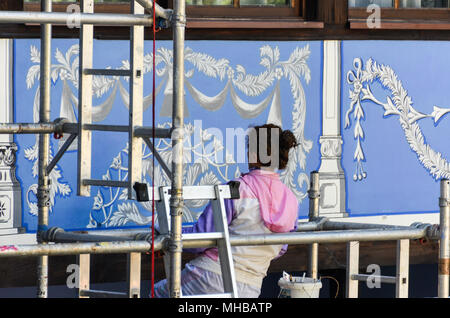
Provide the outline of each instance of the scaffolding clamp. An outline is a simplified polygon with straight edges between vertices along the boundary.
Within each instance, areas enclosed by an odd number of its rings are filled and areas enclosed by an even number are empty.
[[[450,201],[449,199],[440,197],[439,200],[439,207],[443,208],[448,207],[450,207]]]

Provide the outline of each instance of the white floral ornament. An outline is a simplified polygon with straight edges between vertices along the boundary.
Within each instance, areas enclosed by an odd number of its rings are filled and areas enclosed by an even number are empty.
[[[353,85],[353,91],[350,90],[349,95],[351,102],[345,117],[345,128],[350,128],[350,114],[354,113],[355,122],[354,133],[354,137],[357,141],[353,159],[356,160],[356,171],[353,177],[354,181],[362,180],[367,177],[367,173],[364,171],[362,163],[365,159],[364,153],[362,147],[362,141],[364,138],[364,132],[361,123],[361,119],[364,118],[364,113],[361,103],[364,100],[368,100],[380,106],[384,109],[384,116],[393,115],[399,116],[400,124],[405,134],[406,139],[410,147],[416,154],[421,163],[436,180],[450,177],[450,165],[448,161],[442,157],[441,153],[434,151],[429,145],[424,142],[424,137],[417,122],[422,119],[427,118],[433,118],[436,124],[441,118],[441,117],[450,112],[450,109],[446,109],[434,106],[432,114],[423,114],[412,107],[412,100],[395,73],[392,68],[386,65],[379,65],[371,59],[368,60],[364,69],[360,58],[354,58],[353,65],[356,70],[347,72],[347,83]],[[386,97],[387,102],[383,103],[374,96],[370,88],[370,84],[377,80],[382,86],[390,91],[391,95]]]
[[[260,48],[261,63],[265,70],[257,74],[248,74],[243,66],[232,67],[227,59],[217,59],[203,53],[195,52],[187,47],[185,51],[185,61],[191,63],[194,67],[186,72],[186,85],[194,100],[203,108],[209,111],[218,110],[229,95],[233,105],[240,116],[247,119],[256,117],[268,106],[272,107],[269,114],[281,115],[276,106],[280,107],[279,82],[284,79],[288,79],[294,103],[292,114],[292,130],[298,141],[299,146],[291,150],[289,165],[280,177],[293,191],[301,202],[306,196],[306,189],[309,184],[308,176],[304,171],[306,167],[306,156],[312,148],[312,141],[305,138],[304,133],[306,113],[306,98],[301,79],[308,84],[311,78],[311,74],[307,61],[311,52],[308,45],[294,49],[286,61],[281,61],[279,48],[266,45]],[[218,163],[214,160],[219,151],[224,152],[224,148],[206,129],[201,131],[202,140],[197,144],[185,144],[185,153],[191,153],[196,156],[195,162],[185,167],[185,184],[213,184],[226,182],[240,175],[240,171],[231,155],[225,152],[225,163]],[[139,225],[149,224],[149,217],[142,215],[138,216],[139,210],[134,202],[128,204],[126,190],[102,187],[94,198],[88,227],[100,227],[119,226],[132,222]],[[78,90],[78,45],[74,45],[63,55],[57,48],[56,57],[58,64],[52,65],[52,79],[54,83],[60,78],[64,84],[61,100],[61,116],[76,122],[76,115],[72,106],[78,104],[77,95],[72,92],[72,87]],[[108,95],[102,104],[93,106],[93,122],[103,121],[110,112],[116,95],[120,94],[124,105],[128,107],[128,93],[120,78],[115,76],[93,76],[93,94],[98,98]],[[173,55],[172,51],[162,47],[158,49],[156,57],[156,75],[162,79],[155,93],[164,92],[164,102],[162,108],[171,104]],[[215,96],[207,96],[193,86],[189,81],[194,75],[195,71],[215,79],[226,83],[222,91]],[[127,180],[127,146],[112,160],[103,178],[109,180]],[[31,50],[31,60],[36,63],[29,70],[27,76],[27,86],[30,90],[39,74],[39,51],[32,45]],[[62,177],[57,165],[53,171],[52,186],[57,186],[54,190],[67,195],[72,191],[58,180]],[[160,140],[155,146],[166,162],[171,162],[171,143],[165,140]],[[144,145],[143,176],[149,178],[153,169],[153,162],[151,153]],[[273,91],[262,101],[253,105],[244,101],[237,95],[237,90],[249,97],[258,97],[269,89]],[[155,185],[167,185],[170,181],[158,164],[155,168]],[[144,74],[152,71],[152,54],[146,54],[144,58]],[[39,89],[36,89],[34,120],[38,120]],[[184,214],[184,222],[193,221],[195,217],[188,209]],[[187,207],[197,208],[203,206],[205,201],[189,202]],[[151,106],[151,95],[144,97],[144,110]],[[35,160],[37,144],[26,159]],[[151,211],[151,203],[140,203],[145,210]],[[121,69],[129,69],[129,61],[122,61]],[[193,134],[193,127],[187,123],[187,135]],[[170,127],[170,122],[158,124],[158,127]],[[296,180],[293,174],[300,170]],[[29,191],[34,191],[35,187],[31,186]],[[71,149],[77,149],[75,143]],[[31,210],[33,205],[29,202]]]

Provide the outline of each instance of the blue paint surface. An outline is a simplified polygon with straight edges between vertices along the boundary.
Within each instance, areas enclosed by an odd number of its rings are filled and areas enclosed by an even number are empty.
[[[419,113],[432,114],[434,105],[443,108],[450,108],[450,93],[448,89],[448,83],[450,71],[450,62],[447,54],[450,50],[450,42],[368,41],[343,41],[342,58],[342,133],[344,142],[342,163],[346,173],[347,195],[347,208],[351,215],[412,212],[438,211],[439,183],[421,163],[407,141],[397,115],[383,116],[385,109],[371,101],[363,101],[364,118],[360,121],[365,135],[362,143],[365,159],[363,163],[367,177],[361,181],[354,182],[355,167],[354,154],[356,143],[354,136],[355,121],[353,112],[350,117],[351,126],[345,130],[345,115],[350,105],[350,97],[349,90],[353,90],[353,86],[348,84],[346,78],[348,71],[355,71],[353,64],[354,58],[361,58],[364,68],[369,58],[388,66],[394,71],[412,101],[412,105]],[[424,137],[424,141],[431,149],[442,154],[442,159],[450,158],[450,150],[448,141],[450,117],[446,114],[436,124],[432,118],[424,118],[417,122]],[[386,103],[386,97],[392,95],[388,89],[381,86],[379,80],[369,84],[373,94],[381,103]]]
[[[321,120],[322,42],[249,42],[227,41],[187,41],[186,46],[195,52],[202,53],[217,60],[226,59],[230,67],[236,71],[240,64],[248,74],[258,75],[266,70],[261,64],[260,49],[266,45],[279,48],[279,61],[287,61],[295,49],[309,45],[311,53],[307,61],[311,74],[311,80],[308,85],[304,79],[300,79],[306,96],[306,122],[304,133],[306,139],[312,141],[312,149],[307,153],[305,169],[297,169],[295,178],[301,172],[308,174],[319,167],[320,157],[318,140],[320,135]],[[118,210],[119,205],[136,203],[124,200],[117,200],[104,211],[94,209],[94,197],[100,192],[105,201],[116,194],[116,190],[92,187],[90,198],[76,196],[76,170],[77,151],[70,151],[64,154],[57,167],[61,174],[58,182],[71,188],[67,195],[56,194],[50,218],[49,226],[57,226],[70,230],[87,228],[89,223],[101,228],[108,226],[100,222]],[[39,40],[15,40],[15,122],[33,122],[33,103],[39,83],[37,78],[31,88],[27,88],[26,78],[28,70],[35,64],[30,59],[30,50],[32,45],[39,50]],[[266,108],[257,118],[244,119],[236,112],[228,96],[223,107],[215,112],[208,111],[198,105],[186,91],[186,103],[189,113],[184,122],[188,124],[201,119],[203,129],[216,127],[225,132],[226,128],[246,128],[252,124],[264,124],[267,120],[270,107]],[[37,224],[37,215],[32,215],[27,201],[36,202],[36,196],[28,190],[37,182],[37,177],[32,177],[33,161],[25,159],[25,151],[33,146],[36,140],[34,135],[17,135],[15,138],[19,148],[17,155],[17,175],[22,187],[23,213],[23,224],[28,232],[35,232]],[[92,178],[100,179],[105,175],[113,160],[126,146],[127,140],[126,134],[114,133],[95,133],[93,137],[92,168]],[[112,67],[118,69],[129,56],[129,45],[127,41],[95,41],[94,68]],[[213,96],[223,89],[226,83],[226,79],[213,78],[201,73],[190,63],[186,63],[186,72],[194,71],[188,81],[205,95]],[[280,82],[283,128],[291,128],[293,123],[292,110],[294,101],[289,80],[283,77]],[[111,112],[102,123],[128,125],[128,111],[119,95],[117,95]],[[60,109],[63,86],[60,76],[52,86],[52,105],[51,120],[60,117]],[[52,40],[52,63],[57,65],[56,48],[64,55],[78,41],[72,40]],[[269,95],[276,83],[272,83],[269,88],[257,96],[247,96],[236,89],[238,96],[249,103],[258,103]],[[164,86],[156,100],[157,123],[170,122],[170,118],[158,117],[164,98]],[[145,75],[144,96],[151,94],[152,77],[150,72]],[[299,213],[299,218],[304,218],[308,212],[307,198],[302,201]],[[151,126],[151,108],[144,113],[144,125]],[[172,41],[160,41],[157,48],[172,49]],[[99,98],[94,98],[94,106],[106,101],[108,93]],[[52,155],[56,154],[58,143],[52,136]],[[137,205],[142,216],[150,218],[149,211]],[[129,222],[114,227],[136,227],[135,223]],[[241,172],[247,171],[246,164],[242,163],[238,165]],[[147,42],[145,49],[146,54],[151,52],[151,43]],[[77,89],[69,82],[70,90],[77,96]],[[234,174],[236,165],[230,168],[229,176]],[[126,156],[122,156],[123,163],[126,167]],[[162,79],[157,75],[157,87]],[[127,82],[122,80],[122,84],[128,89]],[[305,185],[301,185],[303,191],[306,191]]]

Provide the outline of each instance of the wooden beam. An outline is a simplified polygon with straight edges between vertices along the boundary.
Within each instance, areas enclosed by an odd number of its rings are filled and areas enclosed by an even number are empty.
[[[22,11],[23,9],[23,1],[21,0],[1,0],[0,3],[0,11],[4,10],[5,11]]]
[[[322,21],[327,24],[346,24],[348,19],[348,0],[317,0],[317,13],[318,11],[317,17],[319,21]]]
[[[430,21],[438,20],[449,23],[450,19],[450,9],[446,8],[421,9],[419,8],[402,8],[398,9],[388,8],[381,8],[381,15],[382,19],[391,19],[400,21],[419,20],[432,20]],[[365,8],[350,8],[348,11],[348,15],[349,19],[367,19],[371,13],[368,13]]]
[[[192,29],[198,28],[203,29],[243,29],[319,29],[324,27],[323,22],[310,21],[306,21],[302,19],[284,19],[280,21],[279,19],[239,19],[238,21],[231,19],[197,18],[190,18],[187,22],[187,28]]]
[[[395,20],[381,19],[379,29],[388,30],[450,30],[450,23],[441,21],[419,20],[413,20],[401,21]],[[366,21],[367,20],[355,19],[350,21],[350,29],[370,29]]]

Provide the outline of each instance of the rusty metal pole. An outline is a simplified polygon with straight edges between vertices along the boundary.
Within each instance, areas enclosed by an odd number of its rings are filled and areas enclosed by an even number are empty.
[[[173,45],[174,51],[173,56],[173,88],[172,129],[172,170],[171,187],[170,208],[171,222],[169,251],[170,257],[169,294],[171,298],[177,298],[181,297],[181,278],[182,256],[182,224],[183,202],[183,153],[184,129],[184,44],[186,20],[185,11],[185,0],[175,0],[174,5],[174,13],[172,17],[173,39]]]
[[[39,134],[39,141],[38,179],[37,200],[38,198],[38,217],[37,240],[39,243],[43,243],[41,237],[41,232],[47,230],[48,224],[48,216],[50,201],[50,180],[46,170],[49,162],[50,138],[49,134]],[[41,47],[40,82],[40,98],[39,123],[50,123],[50,99],[51,77],[51,50],[52,24],[41,24]],[[40,298],[48,298],[48,255],[39,256],[38,263],[38,287],[37,296]],[[41,11],[46,12],[51,12],[52,8],[52,0],[41,0]]]
[[[440,244],[438,270],[438,298],[449,298],[449,286],[450,264],[450,180],[446,179],[442,179],[440,185],[440,197],[439,201],[440,211]]]
[[[319,200],[320,196],[319,189],[319,173],[316,171],[311,172],[310,188],[308,192],[310,201],[309,212],[309,222],[314,222],[319,216]],[[307,276],[314,279],[318,279],[318,259],[319,247],[318,243],[313,243],[309,246],[308,257],[308,261]]]

